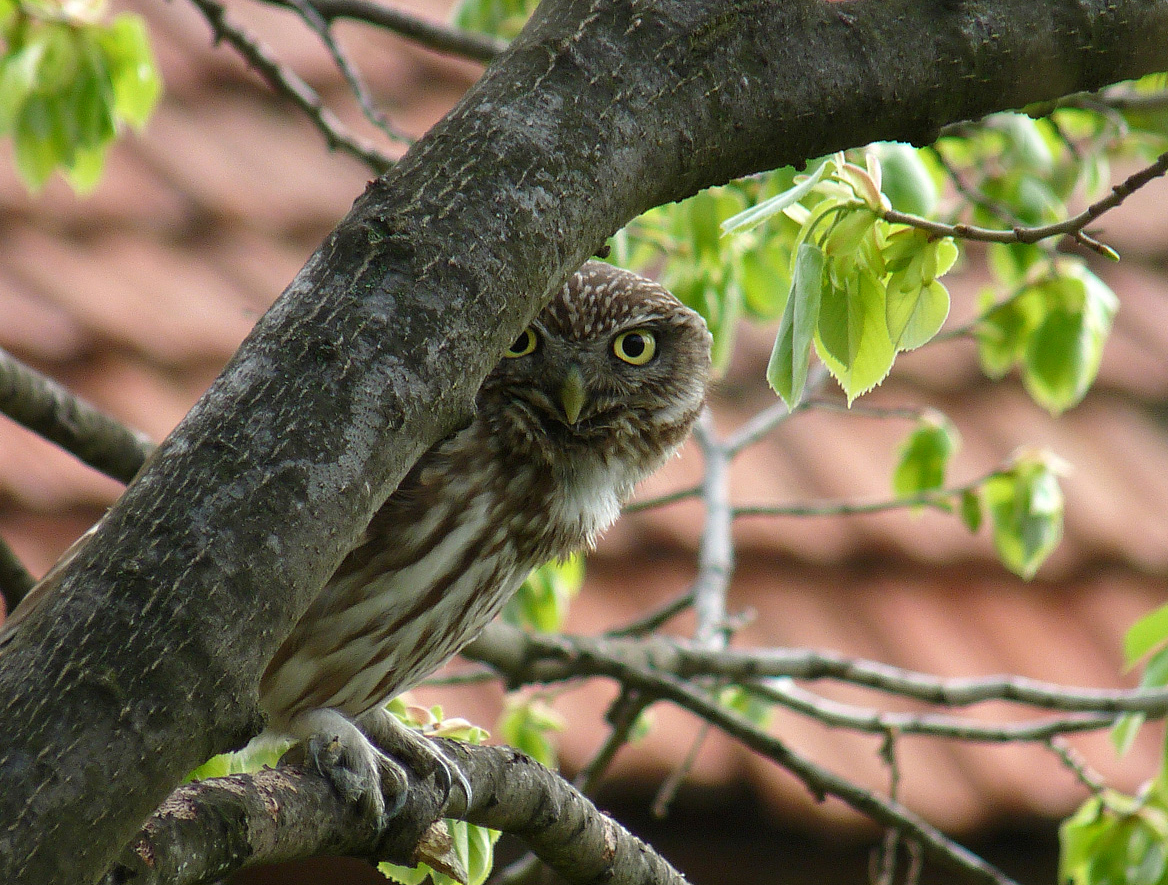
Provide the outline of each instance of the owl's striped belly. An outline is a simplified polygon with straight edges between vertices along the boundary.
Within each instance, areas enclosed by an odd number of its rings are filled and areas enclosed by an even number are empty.
[[[435,544],[420,544],[420,557],[403,565],[401,549],[392,549],[373,555],[357,569],[334,578],[322,591],[274,657],[261,680],[260,703],[276,730],[304,710],[329,707],[355,717],[412,687],[446,662],[494,617],[536,563],[522,556],[487,508],[466,515]],[[430,531],[449,529],[434,519]]]

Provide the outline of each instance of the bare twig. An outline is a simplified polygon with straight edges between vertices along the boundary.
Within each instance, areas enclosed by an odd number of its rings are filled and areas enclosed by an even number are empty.
[[[1046,741],[1046,745],[1090,792],[1094,795],[1099,795],[1105,792],[1106,785],[1102,777],[1090,768],[1075,749],[1053,736]]]
[[[743,685],[765,678],[784,677],[805,680],[834,680],[946,707],[964,707],[991,701],[1004,701],[1040,709],[1070,713],[1113,714],[1138,711],[1157,718],[1168,714],[1168,689],[1100,689],[1065,686],[1017,676],[948,679],[819,650],[786,648],[705,650],[664,636],[638,640],[527,633],[509,625],[494,621],[463,654],[502,671],[514,684],[551,682],[591,675],[610,675],[624,667],[664,674],[676,679],[710,678]]]
[[[1035,243],[1054,236],[1071,236],[1086,246],[1113,258],[1115,253],[1086,234],[1085,228],[1103,214],[1117,207],[1129,196],[1144,185],[1168,172],[1168,153],[1163,153],[1153,163],[1113,187],[1109,195],[1089,206],[1079,214],[1049,225],[1029,226],[1016,225],[1007,230],[988,229],[966,224],[946,224],[892,210],[883,211],[882,216],[887,222],[906,224],[925,231],[934,237],[956,237],[962,239],[1001,243]]]
[[[664,506],[684,500],[699,497],[702,492],[700,485],[691,488],[680,490],[653,498],[636,501],[626,505],[622,510],[626,513],[633,513]]]
[[[280,62],[266,46],[231,18],[218,0],[191,0],[210,24],[217,40],[226,40],[274,90],[291,101],[303,111],[324,136],[330,149],[339,149],[364,162],[370,169],[379,174],[395,164],[393,158],[349,132],[316,92],[298,75]]]
[[[810,398],[823,386],[829,376],[826,366],[817,362],[810,370],[806,384],[804,398],[793,410],[789,410],[783,402],[779,400],[743,423],[735,432],[726,439],[723,446],[728,458],[734,458],[744,449],[754,444],[798,413],[814,405]]]
[[[637,692],[625,689],[611,705],[606,718],[610,726],[610,732],[604,743],[597,752],[579,772],[573,782],[574,786],[586,795],[591,793],[597,786],[620,748],[628,742],[639,716],[649,704],[649,700]]]
[[[731,532],[733,515],[729,501],[729,456],[716,435],[711,414],[707,408],[701,415],[695,427],[694,436],[702,450],[705,462],[701,494],[707,511],[698,554],[698,574],[692,589],[697,620],[695,643],[704,648],[722,648],[725,643],[726,615],[726,597],[734,567],[734,553]]]
[[[644,636],[658,629],[674,617],[688,609],[693,605],[694,595],[692,587],[685,592],[654,610],[620,628],[609,631],[605,635],[611,638]]]
[[[315,6],[306,0],[283,0],[300,15],[305,24],[317,35],[333,59],[334,63],[348,84],[366,119],[391,139],[407,145],[413,144],[413,139],[393,126],[389,119],[374,106],[373,98],[356,68],[331,32],[330,23],[323,17]]]
[[[789,680],[748,683],[746,689],[770,701],[810,717],[829,726],[877,734],[912,734],[976,742],[1002,743],[1011,742],[1036,742],[1049,743],[1053,736],[1107,728],[1114,724],[1118,714],[1091,714],[1057,718],[1034,722],[992,725],[967,719],[935,714],[904,714],[861,708],[829,700],[792,684]]]
[[[0,349],[0,411],[29,430],[58,445],[89,466],[123,483],[128,483],[145,461],[155,445],[143,434],[133,430],[85,402],[55,382],[32,369]]]
[[[458,56],[487,64],[504,51],[507,45],[505,41],[487,36],[448,27],[426,21],[399,10],[367,0],[308,0],[307,5],[311,5],[323,19],[330,22],[339,18],[358,20],[391,31],[431,50]],[[267,0],[277,5],[293,6],[291,0]]]

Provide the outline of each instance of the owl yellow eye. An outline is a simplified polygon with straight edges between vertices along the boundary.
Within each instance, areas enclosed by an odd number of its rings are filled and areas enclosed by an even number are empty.
[[[537,335],[533,329],[528,326],[505,352],[504,356],[508,358],[517,358],[531,354],[536,348],[538,341]]]
[[[620,334],[613,341],[613,351],[618,358],[633,365],[643,365],[649,362],[655,354],[656,348],[655,338],[652,333],[646,330],[631,330]]]

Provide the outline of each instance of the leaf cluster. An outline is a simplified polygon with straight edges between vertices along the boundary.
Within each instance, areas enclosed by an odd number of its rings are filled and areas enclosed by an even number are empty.
[[[143,19],[125,12],[104,23],[104,4],[99,0],[89,3],[63,3],[44,0],[0,0],[0,134],[13,137],[16,169],[29,189],[39,190],[56,170],[61,170],[75,189],[86,191],[95,186],[103,168],[107,150],[125,123],[138,129],[145,125],[162,89]]]

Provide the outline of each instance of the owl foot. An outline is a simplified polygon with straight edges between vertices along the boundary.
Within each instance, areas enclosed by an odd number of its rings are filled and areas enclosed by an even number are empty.
[[[408,785],[407,775],[402,767],[377,749],[354,723],[338,711],[329,708],[304,712],[294,722],[295,732],[302,736],[305,764],[326,778],[344,801],[356,807],[379,829],[399,813],[405,802]]]
[[[441,806],[445,806],[456,782],[463,792],[468,806],[472,797],[471,787],[458,765],[448,758],[434,742],[404,724],[384,708],[378,708],[360,716],[359,723],[361,730],[386,754],[405,763],[418,775],[424,778],[432,775],[442,794]]]

